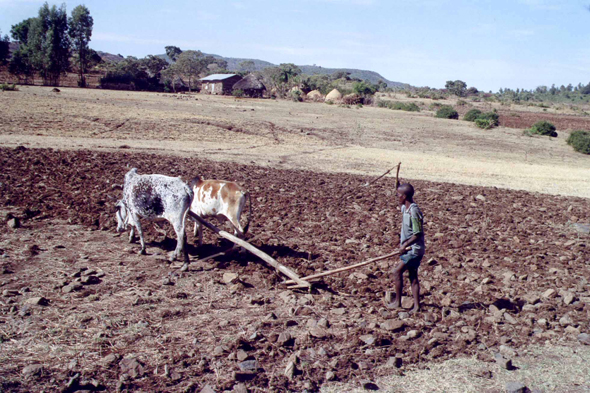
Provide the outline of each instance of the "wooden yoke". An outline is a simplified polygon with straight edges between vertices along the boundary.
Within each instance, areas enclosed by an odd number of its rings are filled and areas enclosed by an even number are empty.
[[[311,287],[310,283],[300,278],[294,271],[283,265],[267,254],[245,241],[233,235],[218,228],[189,210],[189,215],[206,227],[220,236],[225,238],[242,247],[266,262],[272,266],[278,271],[291,279],[299,285],[305,287]]]

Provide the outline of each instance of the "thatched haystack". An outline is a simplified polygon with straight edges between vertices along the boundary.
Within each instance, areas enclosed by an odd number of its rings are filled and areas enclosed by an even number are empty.
[[[262,97],[266,89],[265,85],[258,79],[252,74],[250,74],[245,77],[239,81],[234,84],[232,88],[234,90],[242,90],[246,96],[253,97]]]
[[[336,89],[334,89],[326,96],[325,101],[329,101],[334,102],[332,103],[339,102],[342,98],[342,94]]]
[[[318,102],[322,102],[324,101],[324,97],[319,90],[312,90],[314,91],[310,91],[307,95],[307,99],[311,101]]]

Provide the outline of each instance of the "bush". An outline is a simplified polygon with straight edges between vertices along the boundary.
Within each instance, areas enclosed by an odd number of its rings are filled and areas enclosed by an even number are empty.
[[[468,121],[474,122],[482,113],[482,111],[478,109],[471,109],[464,115],[463,120]]]
[[[237,97],[243,97],[244,95],[244,91],[240,89],[236,89],[232,90],[232,96]]]
[[[575,151],[585,154],[590,154],[590,131],[577,130],[572,132],[568,138],[567,143],[574,148]]]
[[[19,90],[16,86],[15,84],[9,85],[11,84],[3,83],[5,84],[0,84],[0,89],[3,91],[17,91]]]
[[[436,112],[436,116],[434,116],[438,118],[451,119],[458,119],[459,117],[458,112],[453,109],[453,107],[444,105],[446,106],[441,106],[441,108]]]
[[[420,112],[420,108],[417,104],[413,103],[406,103],[395,101],[379,101],[377,105],[379,106],[377,107],[382,107],[394,110],[400,110],[414,112]]]
[[[555,137],[558,135],[556,131],[556,127],[551,123],[543,120],[536,123],[531,127],[531,132],[534,134]]]
[[[476,118],[474,122],[477,127],[484,129],[490,129],[494,127],[495,125],[493,120],[491,119],[480,118]]]
[[[488,112],[480,114],[477,118],[478,119],[486,120],[487,121],[494,127],[499,125],[499,116],[495,111],[493,112]]]
[[[352,93],[354,94],[350,94],[343,97],[343,103],[349,105],[355,105],[364,103],[362,95],[356,94]]]

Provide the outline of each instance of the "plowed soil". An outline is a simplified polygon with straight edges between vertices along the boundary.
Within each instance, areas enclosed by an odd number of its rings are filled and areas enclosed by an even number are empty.
[[[207,384],[216,391],[237,389],[242,384],[252,391],[313,391],[330,381],[359,381],[401,372],[420,362],[472,355],[489,362],[502,344],[516,351],[533,344],[575,342],[577,333],[589,331],[590,305],[588,235],[577,231],[575,224],[590,223],[589,199],[558,197],[508,190],[411,180],[418,191],[416,199],[426,217],[427,254],[420,269],[424,310],[416,315],[399,314],[382,306],[383,291],[392,290],[391,260],[326,278],[312,293],[285,290],[278,273],[251,255],[238,253],[206,262],[194,262],[187,273],[166,262],[176,243],[147,225],[148,256],[137,255],[139,246],[116,234],[112,206],[121,194],[120,185],[127,170],[136,166],[140,173],[159,173],[191,179],[194,175],[240,181],[253,193],[252,243],[303,276],[346,265],[391,252],[398,245],[399,216],[389,177],[366,186],[372,177],[290,170],[145,154],[0,148],[0,207],[20,220],[21,228],[1,227],[0,324],[0,380],[4,391],[140,390],[147,391],[201,391]],[[193,261],[229,246],[207,233],[204,248],[188,248]],[[229,282],[227,273],[236,273],[239,279]]]

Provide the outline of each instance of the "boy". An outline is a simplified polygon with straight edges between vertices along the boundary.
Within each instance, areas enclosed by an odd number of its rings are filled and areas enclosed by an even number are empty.
[[[400,260],[394,269],[394,281],[396,292],[395,300],[392,305],[390,302],[390,294],[386,294],[386,303],[389,308],[401,308],[401,297],[403,286],[403,272],[408,270],[414,302],[414,306],[411,312],[416,312],[420,310],[420,289],[418,277],[418,269],[425,252],[424,234],[423,227],[423,215],[418,206],[413,199],[414,193],[414,189],[412,185],[406,183],[401,185],[397,189],[397,195],[398,201],[401,207],[402,217],[402,223],[400,237]]]

